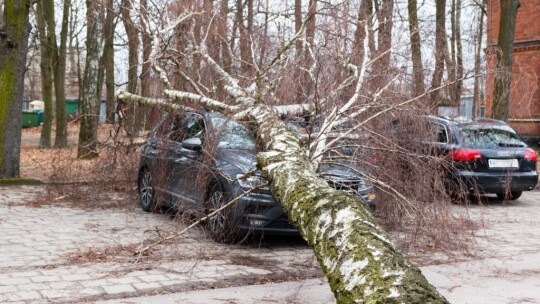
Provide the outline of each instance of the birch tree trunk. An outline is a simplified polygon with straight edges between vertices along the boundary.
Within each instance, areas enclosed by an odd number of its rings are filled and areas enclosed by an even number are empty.
[[[28,0],[5,0],[2,7],[0,7],[0,13],[2,20],[0,24],[0,178],[18,178],[20,173],[21,116],[22,103],[24,83],[24,76],[26,64],[28,38],[30,27],[28,20],[29,11],[32,1]]]
[[[498,41],[497,64],[497,72],[494,81],[495,82],[494,97],[492,107],[492,118],[507,121],[508,119],[510,95],[511,90],[512,72],[512,51],[514,39],[517,11],[519,7],[519,0],[500,0],[500,10],[501,12]]]
[[[82,92],[82,116],[80,122],[80,127],[78,149],[78,157],[83,159],[92,158],[97,156],[97,146],[98,142],[97,135],[97,130],[99,119],[100,97],[98,94],[98,80],[100,57],[103,47],[103,33],[102,31],[104,18],[101,7],[103,5],[102,1],[87,1],[87,50]]]

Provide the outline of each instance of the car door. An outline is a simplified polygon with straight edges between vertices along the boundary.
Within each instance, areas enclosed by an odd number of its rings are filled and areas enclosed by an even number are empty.
[[[174,204],[183,209],[189,209],[195,207],[199,201],[198,198],[202,196],[202,181],[199,180],[199,172],[204,169],[201,149],[203,145],[191,145],[194,141],[202,144],[206,131],[204,120],[202,116],[196,113],[186,112],[183,117],[175,122],[175,132],[171,139],[170,148],[168,152],[168,157],[170,173],[168,188],[168,192]]]

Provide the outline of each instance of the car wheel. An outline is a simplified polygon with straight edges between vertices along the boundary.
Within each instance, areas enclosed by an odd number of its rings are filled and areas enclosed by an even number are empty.
[[[139,196],[141,208],[146,212],[150,212],[154,210],[156,206],[155,192],[154,187],[154,181],[152,175],[149,170],[145,167],[139,176]]]
[[[222,243],[235,243],[239,238],[239,236],[234,214],[234,210],[230,205],[214,215],[210,216],[207,222],[207,229],[209,234],[214,241]],[[205,208],[206,216],[221,208],[230,201],[231,194],[218,183],[213,183],[208,193]]]
[[[509,199],[510,200],[516,200],[522,195],[522,191],[513,191],[509,193],[507,194],[509,195],[505,195],[505,193],[497,193],[497,197],[501,200]]]

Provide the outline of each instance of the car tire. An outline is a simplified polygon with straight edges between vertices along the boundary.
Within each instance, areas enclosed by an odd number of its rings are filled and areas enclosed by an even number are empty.
[[[512,200],[516,200],[522,195],[522,191],[513,191],[509,193],[508,192],[508,196],[503,193],[497,193],[497,197],[501,200],[505,200],[507,199]]]
[[[152,175],[150,171],[146,168],[144,168],[139,175],[138,183],[139,195],[139,200],[141,208],[146,212],[153,212],[156,206],[156,202],[154,184],[154,180]]]
[[[234,213],[234,206],[228,206],[214,215],[209,217],[206,227],[209,234],[214,241],[227,244],[239,242],[240,234],[238,230],[237,217]],[[232,194],[223,186],[218,182],[213,182],[210,187],[205,202],[205,214],[208,215],[216,210],[221,208],[231,200]]]

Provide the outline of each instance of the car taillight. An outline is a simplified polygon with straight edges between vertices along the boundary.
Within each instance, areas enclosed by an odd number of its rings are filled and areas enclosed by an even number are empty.
[[[477,150],[469,149],[460,149],[456,150],[451,150],[449,153],[450,157],[455,161],[469,161],[479,159],[483,158],[482,157],[481,153]]]
[[[524,154],[524,159],[527,160],[533,161],[537,161],[537,156],[534,150],[530,149],[527,149]]]

